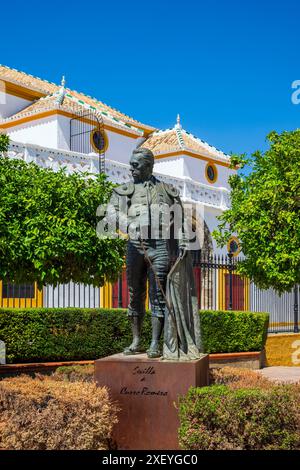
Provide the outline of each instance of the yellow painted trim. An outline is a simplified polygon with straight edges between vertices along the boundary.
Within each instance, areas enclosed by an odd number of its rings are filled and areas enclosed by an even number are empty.
[[[220,268],[218,271],[218,309],[221,310],[225,310],[226,306],[226,280],[225,276],[229,273],[228,269],[224,268]],[[244,282],[244,303],[243,307],[245,311],[249,311],[250,305],[250,281],[249,279],[242,276],[241,277]],[[233,275],[238,275],[240,274],[233,273]]]
[[[238,245],[239,248],[238,249],[235,253],[232,253],[233,257],[235,257],[239,255],[241,251],[241,247],[239,239],[235,236],[231,236],[227,243],[227,251],[230,252],[230,245],[231,241],[235,241]]]
[[[245,288],[244,295],[244,307],[246,311],[249,311],[250,309],[250,279],[246,278],[244,278],[245,285],[244,290]]]
[[[5,83],[5,93],[24,99],[29,101],[33,101],[42,97],[46,96],[46,94],[41,92],[35,91],[29,89],[13,83],[9,82],[5,80],[1,80]]]
[[[269,328],[274,327],[278,327],[287,326],[294,325],[294,322],[272,322],[274,323],[269,323]]]
[[[218,172],[217,168],[215,164],[209,161],[207,162],[205,169],[205,176],[207,180],[210,184],[214,184],[217,181],[218,177]],[[214,179],[212,180],[209,179],[208,174],[208,167],[212,167],[214,171]]]
[[[45,118],[46,117],[57,115],[61,115],[72,119],[77,117],[81,122],[84,122],[95,126],[95,121],[90,120],[85,118],[81,118],[75,114],[60,110],[54,109],[55,110],[50,110],[38,113],[33,115],[21,117],[13,121],[1,123],[1,128],[6,129],[18,126],[25,123]],[[142,136],[134,134],[129,131],[117,128],[107,124],[104,124],[104,129],[119,134],[136,139],[140,138]]]
[[[146,310],[151,308],[150,304],[149,295],[149,281],[147,280],[146,294],[145,305]]]
[[[224,268],[220,268],[218,271],[218,309],[220,310],[224,310],[225,308],[226,303],[225,300],[225,295],[226,290],[225,285],[225,277]]]
[[[1,128],[6,129],[13,127],[15,127],[22,124],[36,120],[42,119],[56,114],[60,114],[55,110],[50,110],[52,111],[47,111],[39,113],[34,115],[28,116],[26,116],[22,118],[18,118],[17,120],[8,122],[1,123]]]
[[[193,152],[189,150],[181,149],[183,150],[178,150],[170,152],[167,152],[163,154],[157,155],[155,155],[155,159],[160,159],[175,156],[185,155],[208,162],[223,166],[228,168],[230,167],[230,163],[226,163],[212,158],[201,155],[195,152]],[[145,145],[146,147],[146,142]]]
[[[0,304],[1,304],[3,308],[19,308],[42,307],[43,305],[43,291],[37,288],[37,284],[35,281],[34,286],[34,298],[30,299],[26,298],[3,298],[3,283],[4,282],[0,281]]]
[[[127,130],[121,130],[123,129],[116,128],[107,124],[104,124],[105,131],[106,130],[108,130],[118,134],[133,138],[133,139],[137,139],[143,136],[140,135],[132,134],[132,133],[125,131]]]
[[[112,284],[107,282],[100,289],[100,308],[108,308],[108,309],[112,308]]]
[[[129,239],[129,235],[123,232],[119,229],[117,229],[117,234],[118,234],[121,239],[122,237],[122,239],[127,241]],[[126,267],[125,265],[124,267]]]
[[[107,150],[109,143],[107,133],[104,131],[102,131],[97,127],[93,129],[90,134],[90,141],[91,145],[97,154],[98,153],[105,153]],[[94,143],[93,136],[95,132],[101,132],[102,136],[103,134],[104,144],[104,148],[100,150],[96,147]]]

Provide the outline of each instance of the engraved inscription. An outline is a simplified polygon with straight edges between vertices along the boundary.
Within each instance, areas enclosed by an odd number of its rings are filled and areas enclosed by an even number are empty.
[[[121,391],[120,389],[120,394],[125,395],[147,396],[167,396],[168,394],[168,392],[167,391],[157,390],[152,390],[147,387],[143,387],[142,389],[132,390],[131,390],[126,387],[122,387]]]
[[[144,386],[141,388],[138,387],[133,389],[129,389],[129,388],[125,386],[121,388],[120,393],[122,395],[148,396],[167,396],[169,392],[162,390],[157,390],[150,388],[152,387]],[[152,376],[155,375],[155,369],[153,366],[149,366],[145,367],[135,366],[132,370],[132,374],[138,382],[144,382]]]
[[[133,375],[153,375],[155,374],[155,370],[153,366],[150,366],[145,368],[141,368],[138,366],[136,366],[133,370]]]

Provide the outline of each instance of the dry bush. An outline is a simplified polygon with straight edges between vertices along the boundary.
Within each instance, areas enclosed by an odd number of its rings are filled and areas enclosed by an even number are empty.
[[[62,366],[57,368],[54,373],[50,377],[56,380],[63,380],[71,382],[79,381],[88,382],[94,382],[94,365],[76,365],[74,366]]]
[[[69,449],[92,449],[103,450],[108,448],[113,425],[117,422],[116,414],[118,409],[109,399],[106,388],[98,388],[94,383],[57,381],[47,377],[41,376],[33,378],[23,375],[15,378],[4,379],[0,383],[0,448],[9,449],[32,449],[47,450],[54,449],[58,450]]]
[[[251,389],[256,388],[269,389],[274,385],[271,381],[264,377],[258,372],[248,369],[237,368],[231,367],[226,367],[222,368],[215,368],[210,371],[210,383],[217,385],[227,385],[230,389],[251,388]]]

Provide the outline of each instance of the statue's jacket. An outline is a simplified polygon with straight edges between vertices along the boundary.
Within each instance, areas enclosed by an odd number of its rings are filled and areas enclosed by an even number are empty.
[[[180,246],[186,246],[184,224],[183,207],[180,199],[179,192],[175,187],[157,179],[156,177],[153,176],[145,182],[139,183],[128,182],[114,188],[110,203],[110,217],[116,216],[117,230],[123,234],[128,234],[130,241],[137,240],[139,236],[143,239],[165,239],[170,238],[171,234],[178,240]],[[112,207],[115,213],[111,212]]]

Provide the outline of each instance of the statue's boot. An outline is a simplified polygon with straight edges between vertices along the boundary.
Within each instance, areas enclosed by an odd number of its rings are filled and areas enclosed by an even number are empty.
[[[164,322],[164,318],[162,317],[154,317],[153,315],[152,320],[152,340],[149,349],[147,350],[147,354],[149,358],[156,358],[161,357],[162,354],[159,343],[160,338],[163,328]]]
[[[141,332],[143,319],[139,316],[132,316],[131,319],[132,324],[132,328],[133,340],[130,346],[126,347],[123,352],[125,355],[129,355],[138,354],[143,352],[140,347]]]

